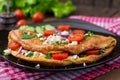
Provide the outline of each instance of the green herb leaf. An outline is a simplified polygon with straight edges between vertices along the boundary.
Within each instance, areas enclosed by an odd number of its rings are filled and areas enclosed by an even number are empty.
[[[28,39],[35,38],[35,36],[31,35],[24,35],[23,34],[22,39]]]
[[[99,54],[101,54],[105,52],[104,48],[103,50],[102,48],[99,52]]]
[[[58,46],[64,46],[64,44],[62,44],[57,41],[58,42],[56,42],[51,45]]]
[[[58,42],[53,43],[54,46],[59,46],[60,43]]]
[[[48,53],[45,58],[47,59],[51,59],[52,55],[51,53]]]
[[[33,52],[32,52],[28,54],[27,57],[32,57],[33,56]]]
[[[29,35],[25,32],[23,32],[22,35],[22,39],[28,39],[35,38],[35,36],[30,34]]]
[[[96,35],[89,31],[84,35],[84,39],[88,39],[86,38],[94,36]]]

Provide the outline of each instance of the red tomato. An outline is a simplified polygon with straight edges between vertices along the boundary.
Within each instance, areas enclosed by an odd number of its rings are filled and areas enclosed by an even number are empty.
[[[32,18],[33,22],[38,23],[39,22],[43,22],[44,18],[44,16],[42,12],[38,12],[34,14]]]
[[[49,36],[54,34],[56,32],[53,30],[45,30],[44,33],[45,36]]]
[[[12,49],[10,50],[15,50],[19,48],[20,46],[20,44],[16,42],[10,42],[8,46],[8,48]]]
[[[80,34],[81,35],[75,34],[68,36],[69,43],[70,42],[75,41],[80,42],[82,39],[83,41],[84,35]]]
[[[18,19],[23,19],[24,15],[23,11],[19,9],[17,9],[17,11],[16,9],[14,13]]]
[[[71,32],[74,34],[85,34],[85,31],[83,30],[76,30],[78,29],[74,30]]]
[[[67,58],[68,57],[68,53],[66,52],[62,53],[58,53],[52,54],[52,58],[56,60],[62,60]]]
[[[57,25],[57,29],[62,31],[66,30],[70,30],[70,25],[59,25],[58,27]]]
[[[18,21],[16,25],[18,27],[19,26],[28,24],[27,20],[23,19],[22,19]]]
[[[98,55],[99,54],[99,50],[92,50],[85,52],[87,55]]]

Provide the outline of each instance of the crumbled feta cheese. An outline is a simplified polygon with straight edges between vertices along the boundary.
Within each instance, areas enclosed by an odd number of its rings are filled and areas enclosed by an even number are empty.
[[[41,40],[42,40],[42,41],[46,39],[47,38],[40,37],[42,38],[38,38]]]
[[[33,53],[34,56],[38,56],[39,54],[40,53],[36,51],[34,52]]]
[[[25,53],[25,57],[26,56],[32,52],[30,51],[29,51]]]
[[[38,38],[43,36],[43,34],[39,33],[37,34],[36,34]]]
[[[51,35],[42,43],[45,44],[53,44],[57,42],[61,42],[62,38],[61,36],[55,35]]]
[[[43,56],[44,54],[40,52],[35,52],[37,51],[33,52],[34,56]]]
[[[83,64],[84,68],[86,65],[85,61]]]
[[[76,41],[72,41],[72,43],[67,44],[69,45],[78,45],[78,42]]]
[[[43,56],[44,54],[40,52],[39,55],[39,56]]]
[[[59,42],[63,39],[62,38],[61,36],[57,36],[57,34],[54,38],[54,40]]]
[[[3,52],[6,54],[10,54],[11,53],[11,49],[5,49]]]
[[[67,31],[63,31],[62,30],[61,35],[69,35],[69,32]]]
[[[80,56],[76,55],[73,55],[68,57],[71,59],[76,59]]]
[[[61,43],[65,44],[69,42],[67,38],[66,40],[62,40]]]
[[[27,35],[30,35],[30,32],[27,32]]]
[[[34,67],[38,69],[40,68],[40,64],[38,64]]]

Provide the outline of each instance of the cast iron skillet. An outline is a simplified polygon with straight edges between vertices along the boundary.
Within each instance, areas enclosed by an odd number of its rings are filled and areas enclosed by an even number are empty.
[[[99,27],[99,26],[94,25],[90,23],[79,20],[67,19],[61,19],[63,20],[58,20],[47,22],[46,22],[39,24],[32,24],[32,26],[41,25],[50,24],[54,26],[60,25],[63,24],[67,25],[67,24],[71,26],[73,28],[83,29],[87,31],[92,31],[94,33],[103,35],[108,36],[110,35],[111,36],[115,37],[117,40],[117,44],[115,48],[110,54],[111,55],[109,55],[98,61],[96,63],[88,64],[84,67],[83,65],[72,65],[64,67],[49,67],[43,66],[41,65],[39,69],[35,68],[35,65],[37,64],[27,62],[25,61],[20,60],[16,58],[11,55],[10,55],[6,57],[4,57],[2,53],[0,53],[0,57],[9,62],[14,66],[21,68],[27,69],[33,71],[63,71],[74,70],[78,70],[90,67],[96,66],[104,63],[108,61],[112,60],[116,58],[120,55],[120,49],[119,51],[120,45],[120,37],[111,32],[108,31],[104,29]],[[8,29],[2,30],[0,32],[0,48],[5,49],[7,46],[7,38],[9,30],[11,30],[11,28],[6,28]]]

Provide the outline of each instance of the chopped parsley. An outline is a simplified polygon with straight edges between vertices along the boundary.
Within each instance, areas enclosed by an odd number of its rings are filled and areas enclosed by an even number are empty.
[[[25,32],[23,32],[22,35],[22,39],[28,39],[35,38],[35,36],[27,33]]]
[[[95,34],[89,31],[84,35],[84,39],[87,39],[89,37],[95,36]]]
[[[51,53],[48,53],[45,58],[47,59],[51,59],[52,55]]]
[[[51,45],[58,46],[64,46],[64,44],[61,44],[61,43],[57,41],[58,42],[56,42]]]
[[[33,56],[33,52],[29,53],[26,57],[32,57]]]
[[[99,54],[101,54],[105,52],[104,48],[103,50],[102,48],[100,51],[99,49]]]

